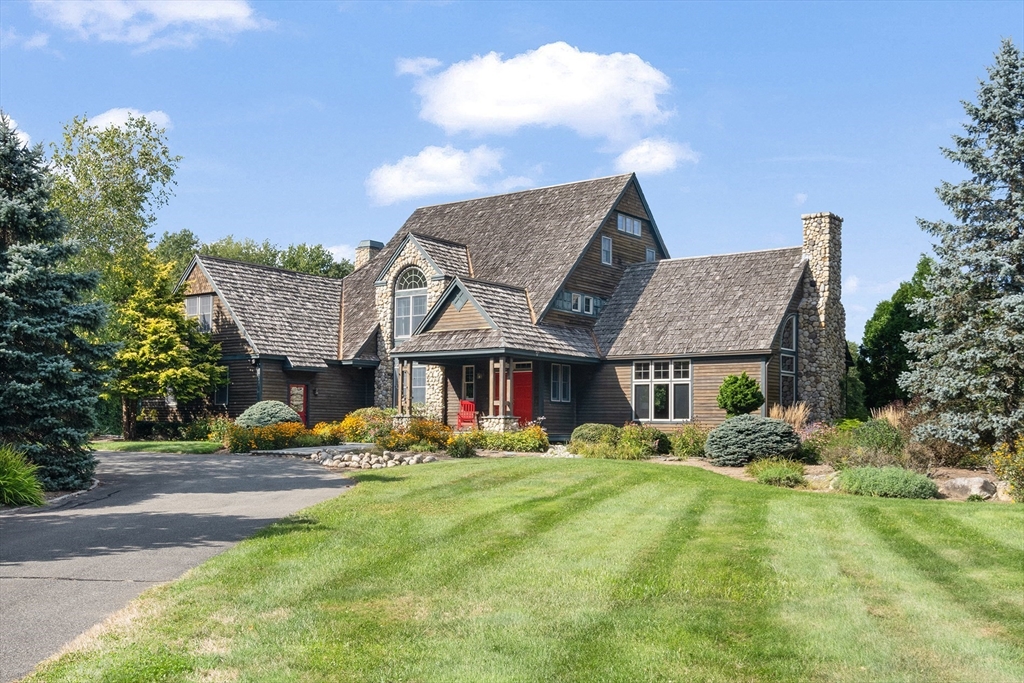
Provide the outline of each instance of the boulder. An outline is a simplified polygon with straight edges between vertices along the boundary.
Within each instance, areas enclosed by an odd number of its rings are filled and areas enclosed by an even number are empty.
[[[422,459],[423,464],[424,463],[428,463],[436,461],[437,459],[436,457],[432,455],[428,455]]]
[[[996,489],[995,500],[1002,502],[1013,502],[1013,499],[1009,492],[1010,482],[999,480],[996,485]]]
[[[983,498],[988,499],[997,493],[997,487],[989,480],[983,477],[963,477],[948,480],[939,484],[939,489],[941,493],[948,497],[955,498],[967,498],[973,495],[981,496]]]

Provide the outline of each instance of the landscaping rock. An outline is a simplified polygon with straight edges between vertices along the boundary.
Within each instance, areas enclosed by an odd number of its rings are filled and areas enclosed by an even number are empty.
[[[1009,493],[1009,482],[1005,481],[998,481],[996,484],[996,492],[994,496],[994,499],[1001,502],[1012,502],[1013,499]]]
[[[948,497],[955,498],[966,498],[973,495],[976,495],[986,499],[992,498],[997,492],[997,486],[984,477],[963,477],[948,480],[939,484],[939,489],[941,493]]]

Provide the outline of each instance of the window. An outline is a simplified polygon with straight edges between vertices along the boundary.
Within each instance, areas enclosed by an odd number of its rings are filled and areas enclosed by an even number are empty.
[[[784,322],[781,336],[780,371],[780,403],[784,406],[794,405],[797,401],[796,373],[797,369],[797,320],[795,315],[791,315]]]
[[[229,402],[229,384],[227,383],[216,388],[213,397],[213,404],[220,406],[227,406]],[[225,367],[225,378],[229,383],[230,379],[230,369]]]
[[[427,309],[426,279],[422,271],[414,267],[407,269],[401,273],[396,282],[395,289],[395,311],[394,334],[396,345],[409,338],[425,317]]]
[[[581,304],[582,300],[582,296],[577,293],[572,293],[572,299],[571,310],[575,312],[580,312],[582,309]]]
[[[551,402],[571,402],[571,366],[562,364],[551,364]]]
[[[652,248],[647,248],[645,258],[646,262],[654,262],[656,259],[656,251]]]
[[[633,366],[633,389],[632,394],[634,419],[646,421],[684,421],[690,419],[691,392],[690,373],[690,362],[686,360],[670,360],[672,361],[635,362]]]
[[[213,295],[209,295],[192,296],[186,297],[186,318],[197,318],[200,331],[209,332],[212,328],[212,309]]]
[[[426,366],[413,363],[411,387],[412,393],[412,403],[422,405],[426,403]]]
[[[602,236],[601,264],[612,265],[612,237]]]
[[[619,231],[636,236],[640,236],[642,221],[639,219],[624,215],[625,214],[618,214],[618,221],[617,226]]]
[[[471,365],[463,366],[463,389],[462,400],[472,401],[475,400],[475,366]]]
[[[589,296],[583,296],[583,311],[585,314],[592,315],[594,311],[594,302],[593,297]]]

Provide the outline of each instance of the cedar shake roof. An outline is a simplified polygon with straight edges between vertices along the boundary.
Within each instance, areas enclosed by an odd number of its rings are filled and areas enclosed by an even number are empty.
[[[595,325],[594,333],[606,358],[651,355],[702,355],[768,351],[805,268],[801,247],[790,248],[703,257],[669,259],[629,267]]]
[[[345,294],[342,327],[342,359],[353,359],[377,328],[374,283],[409,233],[413,233],[440,268],[453,268],[449,276],[461,275],[462,264],[451,245],[465,245],[473,277],[491,282],[498,282],[527,290],[537,312],[545,309],[634,176],[626,174],[604,178],[420,208],[415,211],[375,258],[345,279]],[[440,244],[450,243],[444,254]]]
[[[439,304],[444,304],[451,296],[451,292],[460,287],[469,293],[472,298],[483,310],[497,329],[485,330],[464,330],[428,331],[416,334],[398,348],[394,355],[490,348],[500,348],[546,354],[595,359],[599,358],[593,336],[585,329],[534,324],[530,312],[530,306],[525,289],[460,277]],[[440,311],[444,306],[438,305],[434,311]],[[430,321],[425,319],[424,326]]]
[[[193,261],[206,275],[257,355],[285,356],[292,367],[325,368],[327,360],[336,360],[342,280],[318,276],[198,254]]]
[[[450,276],[470,277],[470,271],[468,251],[466,245],[433,239],[426,236],[413,234],[416,239],[428,256],[443,273]]]

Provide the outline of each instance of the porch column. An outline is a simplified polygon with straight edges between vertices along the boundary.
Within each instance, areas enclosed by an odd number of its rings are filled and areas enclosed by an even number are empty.
[[[411,415],[412,411],[412,360],[406,362],[407,369],[406,388],[406,406],[407,414]]]
[[[499,357],[500,368],[499,369],[499,410],[498,415],[503,418],[506,414],[506,359],[503,357]]]
[[[492,357],[489,358],[488,373],[488,389],[487,394],[488,416],[494,416],[495,414],[494,400],[495,394],[494,378],[495,366],[495,359]]]
[[[513,371],[514,365],[513,361],[510,357],[505,359],[505,362],[507,366],[506,375],[505,393],[506,401],[506,405],[505,414],[510,416],[513,412],[513,402],[514,398],[513,393]]]

